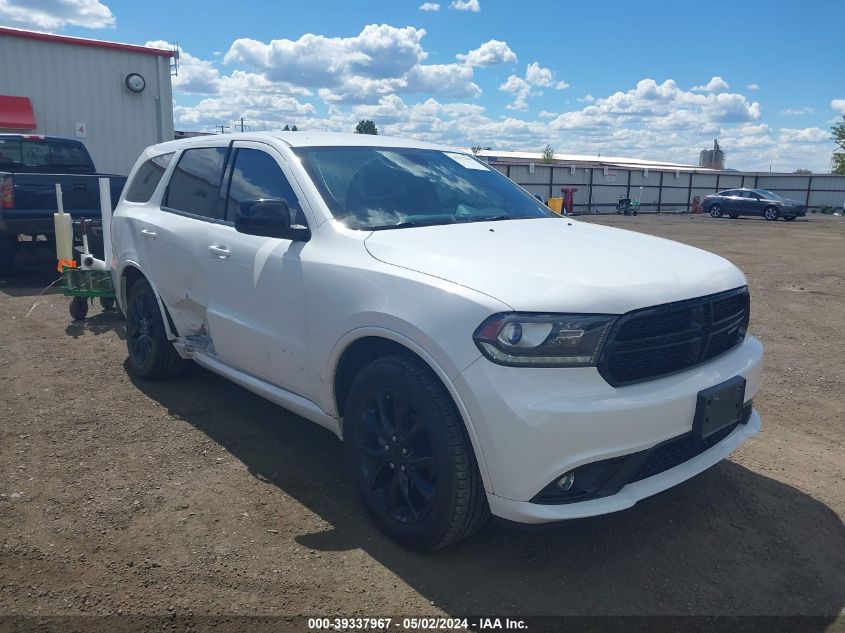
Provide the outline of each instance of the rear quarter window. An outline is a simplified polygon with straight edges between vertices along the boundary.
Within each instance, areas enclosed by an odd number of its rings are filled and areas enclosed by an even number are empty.
[[[174,153],[170,153],[151,158],[140,166],[129,188],[126,196],[126,200],[132,202],[144,203],[149,201],[162,178],[173,157]]]

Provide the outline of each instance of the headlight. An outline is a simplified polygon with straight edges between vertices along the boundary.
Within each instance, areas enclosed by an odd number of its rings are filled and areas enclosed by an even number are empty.
[[[481,351],[487,358],[496,363],[509,366],[549,367],[570,367],[595,366],[607,335],[617,317],[612,315],[570,314],[541,314],[507,313],[492,316],[483,322],[474,333],[474,340]]]

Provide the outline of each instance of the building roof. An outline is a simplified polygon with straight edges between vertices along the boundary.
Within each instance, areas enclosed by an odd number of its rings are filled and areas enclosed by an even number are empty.
[[[0,36],[7,36],[75,45],[124,51],[154,55],[165,57],[174,57],[176,54],[174,50],[161,49],[144,46],[78,37],[69,36],[5,27],[0,27]]]
[[[714,171],[707,168],[694,165],[663,161],[659,161],[613,156],[569,154],[555,153],[554,158],[556,164],[589,164],[623,168],[649,169],[649,168],[666,170],[687,171],[691,170],[700,171]],[[481,150],[478,155],[488,159],[508,161],[522,161],[539,162],[544,158],[541,152],[524,152],[489,150]]]

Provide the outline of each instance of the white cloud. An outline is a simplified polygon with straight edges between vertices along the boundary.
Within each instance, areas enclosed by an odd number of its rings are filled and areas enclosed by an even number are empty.
[[[564,89],[570,86],[564,81],[555,82],[553,73],[550,69],[542,67],[537,62],[533,62],[526,67],[524,78],[512,74],[499,86],[500,90],[514,95],[514,101],[506,106],[507,109],[516,110],[528,110],[527,100],[529,96],[541,93],[535,88],[553,87],[557,89]]]
[[[172,85],[174,89],[182,92],[194,94],[213,94],[218,92],[220,79],[219,71],[214,67],[213,62],[198,58],[180,48],[178,64],[178,75],[172,78]],[[173,49],[175,45],[164,40],[147,41],[145,46],[164,49]]]
[[[845,99],[833,99],[830,104],[831,108],[836,111],[841,112],[839,113],[845,114]]]
[[[810,107],[802,107],[800,108],[788,108],[781,111],[780,112],[781,115],[793,116],[797,116],[810,114],[814,114],[815,110]]]
[[[69,25],[95,29],[99,28],[114,27],[116,23],[114,16],[108,6],[97,0],[0,0],[0,21],[11,26],[52,30],[62,29]]]
[[[802,129],[780,128],[780,140],[789,143],[818,143],[827,142],[830,136],[830,132],[817,127],[811,127]]]
[[[746,86],[747,90],[756,91],[760,89],[760,88],[759,84],[755,83],[751,83]]]
[[[473,68],[459,64],[426,65],[422,62],[429,56],[420,43],[427,31],[412,27],[397,28],[389,25],[368,25],[355,37],[327,37],[308,33],[297,40],[280,39],[265,43],[247,38],[235,40],[224,58],[224,62],[242,64],[252,68],[273,82],[284,82],[305,88],[317,88],[322,99],[333,103],[377,103],[383,95],[427,92],[458,97],[479,97],[482,90],[473,81]]]
[[[729,84],[719,76],[713,76],[707,84],[691,88],[692,91],[709,92],[723,92],[729,89]]]
[[[440,4],[432,2],[425,2],[419,6],[419,10],[429,12],[435,12],[440,10]]]
[[[455,10],[463,11],[480,12],[480,7],[479,0],[453,0],[449,7]]]
[[[583,97],[580,97],[576,100],[580,102],[591,103],[595,102],[596,98],[590,94],[588,94]]]
[[[471,50],[465,54],[457,54],[455,58],[468,66],[479,67],[483,67],[500,64],[517,63],[517,56],[510,48],[506,42],[492,39],[480,45],[477,49]]]

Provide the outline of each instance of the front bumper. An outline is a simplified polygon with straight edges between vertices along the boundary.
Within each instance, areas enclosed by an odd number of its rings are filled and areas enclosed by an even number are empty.
[[[746,424],[740,425],[716,445],[672,469],[627,485],[611,496],[559,505],[548,505],[530,502],[552,480],[580,466],[643,451],[691,431],[698,392],[740,375],[746,379],[745,401],[750,401],[759,390],[762,346],[754,337],[748,337],[741,345],[711,361],[687,371],[651,381],[617,388],[610,386],[594,368],[513,368],[496,365],[482,358],[465,370],[455,382],[472,424],[490,484],[488,498],[493,515],[520,522],[544,522],[605,513],[630,507],[638,500],[671,487],[721,460],[760,428],[760,417],[753,411]]]

